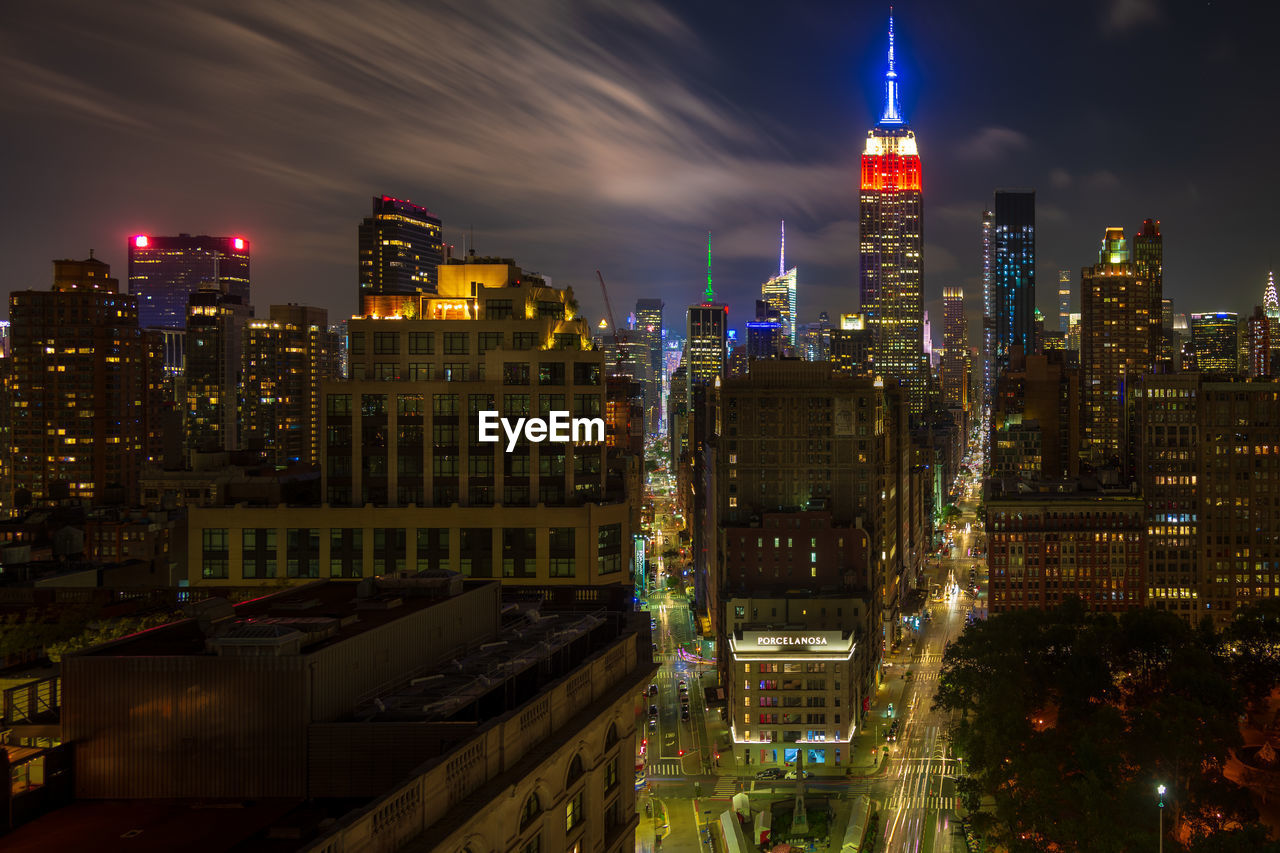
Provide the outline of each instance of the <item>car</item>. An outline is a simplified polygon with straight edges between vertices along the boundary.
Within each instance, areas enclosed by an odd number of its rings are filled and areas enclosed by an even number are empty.
[[[799,778],[796,769],[792,769],[787,771],[784,778],[787,779],[795,779]],[[810,777],[810,772],[806,770],[800,771],[806,779]]]
[[[651,718],[648,723],[648,730],[651,732],[657,731],[658,727],[658,720],[655,718]]]
[[[690,710],[688,705],[682,706],[682,715],[681,713],[682,720],[686,721],[690,719]]]
[[[651,718],[656,718],[659,713],[657,704],[651,704],[649,708],[649,714]]]
[[[683,689],[687,689],[687,684],[686,680],[682,679],[678,681],[678,688]]]
[[[648,690],[648,696],[656,696],[658,693],[658,687],[656,683],[650,683]]]
[[[755,778],[761,780],[779,779],[783,777],[783,772],[780,768],[772,767],[771,768],[767,768],[756,773]]]
[[[678,693],[681,695],[688,695],[688,689],[687,685],[682,684],[678,686]]]

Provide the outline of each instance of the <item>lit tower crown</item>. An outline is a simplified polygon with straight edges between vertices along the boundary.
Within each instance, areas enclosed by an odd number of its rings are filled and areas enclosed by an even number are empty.
[[[872,335],[871,358],[876,374],[906,382],[912,412],[922,412],[927,391],[928,366],[924,350],[923,269],[923,218],[921,166],[915,134],[909,128],[901,110],[896,69],[894,21],[890,8],[884,108],[877,124],[867,134],[861,161],[860,184],[860,293],[862,309]]]
[[[1277,296],[1277,290],[1275,285],[1273,272],[1269,272],[1268,277],[1268,281],[1264,296],[1264,308],[1268,313],[1273,312],[1280,312],[1280,300]]]
[[[895,69],[893,15],[893,7],[890,5],[887,66],[885,76],[885,104],[879,124],[883,126],[905,124],[900,107],[897,77]]]

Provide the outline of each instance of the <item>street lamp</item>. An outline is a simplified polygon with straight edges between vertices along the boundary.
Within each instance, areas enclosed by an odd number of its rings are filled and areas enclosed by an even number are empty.
[[[1165,806],[1164,797],[1166,790],[1166,786],[1162,784],[1157,786],[1157,791],[1159,798],[1158,804],[1159,814],[1159,853],[1163,853],[1163,810]]]

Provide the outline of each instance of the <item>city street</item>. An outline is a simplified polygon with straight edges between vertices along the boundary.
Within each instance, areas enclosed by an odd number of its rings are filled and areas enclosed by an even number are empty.
[[[949,548],[927,561],[927,589],[936,590],[913,615],[900,646],[886,656],[883,679],[861,732],[855,736],[846,767],[822,769],[804,783],[808,798],[831,798],[834,807],[833,846],[838,846],[855,798],[869,795],[872,809],[880,812],[881,850],[944,853],[960,853],[966,849],[956,811],[955,779],[959,765],[947,739],[952,715],[930,710],[944,649],[962,631],[970,611],[985,612],[986,590],[985,559],[972,553],[986,548],[978,509],[982,466],[981,435],[974,434],[963,466],[974,473],[961,475],[957,484],[959,514],[950,520]],[[719,832],[706,829],[742,790],[754,798],[778,799],[795,793],[795,780],[757,780],[752,769],[736,766],[727,746],[725,727],[716,710],[706,710],[696,665],[678,654],[681,647],[696,650],[698,638],[681,579],[676,589],[667,588],[667,573],[684,571],[682,559],[670,566],[661,552],[678,545],[679,524],[673,516],[669,480],[662,471],[649,478],[654,508],[654,589],[646,600],[661,666],[656,682],[658,693],[645,701],[659,712],[647,725],[637,849],[648,852],[658,849],[679,853],[720,850]],[[687,688],[689,719],[683,720],[682,680]],[[885,739],[894,720],[898,721],[897,739],[891,743]],[[888,744],[888,762],[882,766],[877,755]],[[971,593],[970,569],[978,594]]]

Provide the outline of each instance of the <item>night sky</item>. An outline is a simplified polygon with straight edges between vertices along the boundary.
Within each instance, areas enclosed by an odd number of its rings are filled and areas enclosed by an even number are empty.
[[[460,250],[473,226],[478,253],[508,256],[575,289],[589,318],[604,315],[594,270],[602,269],[620,319],[639,297],[662,296],[674,328],[705,286],[705,233],[713,230],[716,290],[737,327],[748,318],[761,281],[777,269],[777,220],[786,218],[788,265],[799,265],[799,321],[857,309],[857,160],[882,102],[887,6],[877,3],[443,2],[389,4],[345,2],[7,3],[0,13],[0,182],[5,199],[0,244],[9,289],[48,288],[54,257],[85,257],[91,247],[126,279],[126,236],[135,232],[241,235],[254,240],[253,293],[260,316],[273,301],[318,304],[341,318],[356,308],[356,228],[376,193],[425,204],[443,218],[446,239]],[[965,286],[972,316],[979,312],[980,214],[997,186],[1037,189],[1039,306],[1056,328],[1057,270],[1093,264],[1104,226],[1136,231],[1144,217],[1159,218],[1165,237],[1165,290],[1178,311],[1249,310],[1261,301],[1267,270],[1280,261],[1275,242],[1280,106],[1274,39],[1280,15],[1270,3],[976,1],[896,4],[898,59],[905,115],[918,136],[924,172],[926,305],[940,341],[942,287]]]

